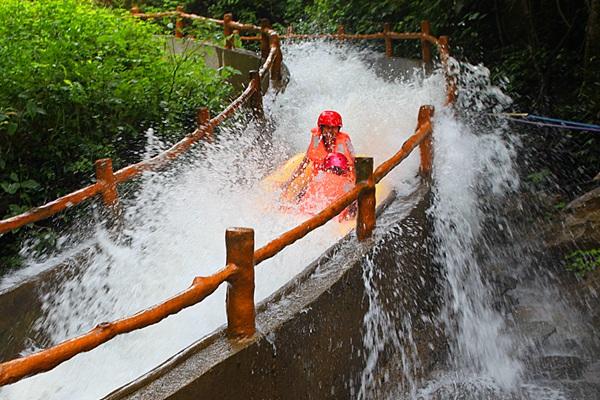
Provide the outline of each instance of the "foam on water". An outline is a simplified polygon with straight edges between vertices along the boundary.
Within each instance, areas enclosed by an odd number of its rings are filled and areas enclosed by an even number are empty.
[[[399,149],[402,143],[414,131],[419,106],[430,103],[441,110],[444,99],[443,79],[439,74],[423,80],[389,82],[375,75],[364,52],[323,42],[311,42],[285,46],[285,57],[292,79],[284,93],[267,95],[265,106],[274,123],[272,146],[261,145],[264,135],[255,124],[239,121],[220,131],[218,144],[197,146],[185,160],[167,171],[145,174],[123,200],[124,211],[120,234],[116,234],[100,223],[94,227],[84,257],[87,265],[78,272],[73,268],[60,284],[49,285],[43,296],[45,317],[37,321],[36,328],[56,343],[87,331],[99,323],[129,315],[165,299],[189,286],[195,276],[211,274],[225,263],[224,230],[232,226],[255,227],[257,248],[306,217],[283,214],[277,210],[276,194],[261,189],[260,180],[264,173],[290,155],[305,150],[317,115],[324,109],[336,109],[344,116],[344,128],[351,136],[357,153],[373,155],[376,165]],[[49,372],[29,378],[0,390],[0,397],[12,399],[96,399],[139,376],[177,352],[223,324],[225,320],[224,287],[203,302],[148,328],[118,337],[94,350],[77,356]],[[340,237],[334,221],[257,267],[255,301],[263,299],[294,276]],[[412,154],[388,180],[404,192],[413,190],[419,154]],[[72,257],[73,246],[45,263]],[[158,145],[149,132],[149,146]]]

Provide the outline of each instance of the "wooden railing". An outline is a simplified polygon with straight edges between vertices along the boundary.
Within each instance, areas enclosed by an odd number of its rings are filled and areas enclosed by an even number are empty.
[[[419,111],[417,128],[414,134],[404,143],[399,151],[373,171],[373,158],[356,157],[356,183],[354,188],[333,202],[319,213],[258,249],[254,250],[254,230],[249,228],[229,228],[225,234],[227,254],[225,267],[209,277],[196,277],[189,288],[165,301],[130,317],[111,322],[101,323],[87,333],[36,353],[0,364],[0,386],[16,382],[25,377],[49,370],[80,353],[89,351],[118,335],[146,327],[201,301],[212,293],[224,282],[228,283],[226,300],[227,318],[227,334],[231,339],[247,338],[255,335],[254,267],[277,254],[282,250],[332,219],[354,202],[358,202],[358,212],[356,222],[356,233],[359,241],[369,240],[376,225],[375,203],[375,184],[379,182],[419,145],[421,155],[420,173],[424,176],[430,174],[432,166],[432,116],[434,111],[432,106],[422,106]],[[111,159],[96,161],[97,179],[96,183],[24,214],[0,222],[0,233],[46,217],[97,194],[101,193],[106,204],[114,205],[118,199],[116,188],[117,183],[125,182],[143,171],[156,168],[175,158],[201,138],[210,137],[212,130],[254,96],[255,105],[260,99],[260,78],[270,69],[272,78],[282,76],[275,73],[274,67],[281,58],[279,36],[265,24],[261,27],[234,23],[224,17],[224,21],[207,19],[227,27],[260,32],[262,41],[267,35],[269,51],[260,70],[253,73],[250,83],[244,92],[216,117],[210,119],[206,109],[199,113],[199,128],[165,152],[151,159],[135,164],[113,173]],[[431,37],[427,34],[398,34],[386,31],[384,38],[416,38],[438,44],[442,55],[447,54],[447,41]],[[161,14],[182,17],[197,18],[179,10],[173,13]],[[137,17],[145,18],[150,16],[134,12]],[[180,30],[183,24],[177,23]]]
[[[416,148],[420,145],[421,156],[420,173],[425,176],[430,173],[432,165],[431,143],[433,106],[422,106],[419,112],[417,128],[414,134],[404,142],[400,150],[373,171],[373,159],[368,157],[356,157],[356,183],[353,189],[337,199],[319,213],[258,249],[254,250],[254,230],[249,228],[231,228],[226,230],[226,266],[209,277],[196,277],[189,288],[165,301],[130,317],[111,322],[101,323],[87,333],[36,353],[0,364],[0,386],[16,382],[25,377],[49,370],[80,353],[92,350],[116,336],[152,325],[171,315],[198,303],[211,294],[224,282],[228,283],[226,300],[227,320],[227,334],[231,339],[248,338],[255,334],[254,267],[334,218],[354,201],[358,201],[358,213],[356,223],[357,240],[364,241],[371,237],[376,224],[375,199],[375,184],[379,182]]]
[[[211,118],[208,108],[202,108],[197,111],[197,129],[175,144],[168,150],[152,158],[126,167],[113,173],[112,159],[100,159],[95,162],[96,174],[96,182],[90,185],[61,197],[44,205],[31,209],[23,213],[0,221],[0,235],[28,224],[42,220],[81,203],[99,194],[103,197],[104,202],[107,206],[114,207],[118,201],[117,184],[125,182],[139,175],[145,171],[158,169],[187,151],[192,145],[202,139],[211,139],[215,128],[231,116],[244,105],[248,104],[256,115],[262,115],[262,101],[261,80],[268,72],[272,81],[281,81],[281,54],[279,38],[277,32],[267,27],[263,28],[251,25],[244,25],[232,22],[231,25],[254,32],[260,32],[266,39],[263,55],[263,63],[258,71],[251,71],[249,84],[243,92],[215,117]],[[145,15],[133,14],[140,17]]]
[[[223,20],[214,19],[186,13],[180,7],[175,11],[150,14],[141,13],[135,6],[132,10],[132,15],[141,19],[148,19],[166,17],[176,17],[175,37],[183,37],[183,19],[200,20],[222,25],[226,39],[226,48],[234,48],[233,34],[244,32],[259,32],[258,36],[242,36],[242,40],[260,40],[263,63],[258,71],[251,71],[249,85],[237,98],[220,113],[211,120],[208,108],[202,108],[197,111],[197,129],[166,151],[154,157],[113,172],[111,159],[100,159],[95,162],[96,174],[96,182],[90,185],[61,197],[44,205],[31,209],[23,213],[0,221],[0,235],[28,224],[42,220],[81,203],[101,193],[106,206],[114,207],[118,202],[117,184],[125,182],[148,170],[154,170],[166,164],[188,150],[192,145],[202,139],[211,139],[215,128],[248,102],[256,116],[262,115],[262,103],[261,80],[269,72],[272,81],[279,82],[282,77],[281,72],[282,56],[279,34],[271,28],[268,20],[261,20],[261,26],[240,23],[232,20],[231,14],[225,14]],[[380,33],[364,35],[345,34],[343,27],[338,28],[338,34],[300,35],[290,32],[280,37],[288,39],[303,39],[328,38],[341,40],[362,39],[385,39],[387,56],[393,56],[392,40],[414,39],[421,40],[423,62],[425,66],[432,65],[431,45],[437,45],[441,63],[446,74],[447,104],[454,103],[456,96],[456,80],[449,72],[449,52],[448,39],[445,35],[436,38],[430,34],[430,25],[428,21],[422,21],[420,33],[399,33],[391,31],[389,24],[384,24],[384,31]]]
[[[370,34],[346,34],[344,26],[340,25],[336,34],[295,34],[289,26],[285,35],[279,35],[280,39],[298,39],[302,40],[313,39],[356,40],[384,40],[385,44],[385,53],[387,57],[394,57],[393,44],[393,40],[421,40],[421,54],[423,65],[429,73],[432,69],[432,45],[436,46],[440,58],[440,62],[445,73],[447,88],[447,104],[453,104],[457,95],[456,77],[451,73],[449,63],[450,58],[449,39],[447,36],[441,36],[437,38],[431,34],[431,29],[429,21],[425,20],[421,22],[421,32],[409,33],[400,33],[392,31],[390,23],[384,23],[382,32]],[[260,36],[240,36],[241,40],[248,41],[262,40]],[[268,26],[268,22],[264,22],[265,26]]]

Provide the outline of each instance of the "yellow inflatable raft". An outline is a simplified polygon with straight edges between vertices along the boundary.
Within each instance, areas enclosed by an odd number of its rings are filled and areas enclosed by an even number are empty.
[[[263,188],[271,192],[280,190],[287,183],[303,161],[306,153],[298,153],[292,157],[274,172],[263,180]],[[280,199],[281,203],[290,203],[297,202],[297,198],[306,188],[312,177],[312,170],[310,162],[302,173],[295,178],[290,184],[287,190],[282,191]],[[381,204],[391,192],[390,188],[381,183],[376,185],[376,199],[377,205]],[[354,227],[354,220],[344,221],[339,222],[341,228],[345,233]]]

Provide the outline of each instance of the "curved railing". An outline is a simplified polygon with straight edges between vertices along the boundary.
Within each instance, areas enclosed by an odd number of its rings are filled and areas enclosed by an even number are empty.
[[[373,158],[356,157],[356,183],[354,188],[333,202],[319,213],[258,249],[254,250],[254,231],[249,228],[231,228],[226,231],[226,266],[208,277],[196,277],[189,288],[165,301],[130,317],[111,322],[101,323],[85,334],[32,354],[0,364],[0,386],[16,382],[25,377],[49,370],[80,353],[92,350],[118,335],[146,327],[201,301],[216,290],[224,282],[228,283],[226,304],[228,336],[233,339],[253,337],[255,333],[254,267],[271,257],[332,219],[356,200],[358,207],[356,226],[356,234],[359,241],[369,240],[376,225],[375,200],[375,184],[379,182],[419,145],[421,158],[420,171],[422,176],[430,175],[432,164],[432,147],[431,143],[433,106],[422,106],[419,112],[416,131],[402,146],[396,154],[373,170]],[[165,152],[153,158],[130,166],[113,173],[110,159],[100,160],[96,163],[98,181],[94,184],[19,216],[0,222],[0,232],[38,220],[66,208],[65,202],[76,204],[100,192],[108,205],[117,202],[116,184],[130,179],[143,171],[156,168],[181,154],[200,138],[209,137],[213,129],[252,97],[254,106],[261,103],[260,79],[268,70],[273,75],[274,67],[281,58],[279,36],[265,24],[261,27],[234,23],[226,18],[222,21],[209,19],[226,27],[260,32],[264,44],[267,36],[269,50],[260,71],[254,73],[250,84],[239,97],[217,116],[210,120],[205,109],[199,115],[199,128]],[[431,37],[427,34],[397,34],[405,38],[416,38],[436,44],[447,55],[447,41]],[[165,15],[182,17],[191,16],[179,10]],[[383,38],[396,38],[396,34],[388,32]],[[136,16],[146,18],[150,16],[135,11]],[[181,29],[182,24],[178,22],[177,27]],[[374,34],[377,38],[381,38],[380,34]]]
[[[298,39],[302,40],[311,39],[331,39],[343,41],[346,40],[385,40],[385,53],[387,57],[394,57],[393,44],[393,40],[421,40],[422,61],[425,67],[430,71],[432,64],[432,53],[431,45],[436,46],[440,58],[440,62],[445,73],[447,84],[447,104],[453,104],[457,95],[457,88],[455,78],[451,72],[449,62],[450,58],[449,39],[447,36],[441,36],[437,38],[431,34],[431,29],[429,21],[425,20],[421,22],[421,32],[407,33],[392,32],[390,23],[383,23],[383,32],[368,34],[347,34],[343,26],[338,27],[337,33],[333,34],[295,34],[289,26],[285,35],[279,35],[280,39]],[[262,40],[260,36],[241,36],[241,40],[250,41]]]
[[[266,40],[263,62],[259,70],[251,73],[251,78],[248,86],[237,98],[215,117],[211,118],[207,108],[200,108],[197,113],[197,129],[175,144],[169,149],[154,157],[126,167],[113,173],[112,159],[100,159],[95,162],[96,174],[96,182],[90,185],[61,197],[44,205],[31,209],[23,213],[0,221],[0,235],[30,223],[40,221],[83,202],[97,195],[101,194],[106,205],[113,206],[118,202],[117,184],[125,182],[139,175],[145,171],[157,169],[184,153],[195,143],[204,138],[210,139],[215,128],[232,115],[244,105],[248,103],[257,114],[262,113],[262,103],[261,80],[269,71],[272,81],[281,81],[281,61],[282,57],[279,39],[277,32],[267,27],[262,28],[254,25],[244,25],[231,21],[229,25],[241,29],[253,32],[260,32]],[[133,13],[140,18],[146,15]]]
[[[80,353],[92,350],[116,336],[149,326],[201,301],[216,290],[224,282],[228,282],[226,307],[228,324],[227,328],[228,336],[234,339],[252,337],[255,333],[254,267],[334,218],[356,200],[358,204],[356,227],[358,241],[370,239],[376,223],[375,200],[375,186],[419,145],[421,153],[421,175],[428,175],[431,170],[432,157],[431,143],[433,106],[421,106],[416,132],[404,143],[399,151],[373,171],[373,158],[356,157],[356,185],[348,192],[333,202],[319,213],[258,249],[254,250],[254,230],[247,228],[231,228],[226,231],[226,266],[209,277],[196,277],[189,288],[165,301],[130,317],[111,322],[101,323],[87,333],[33,354],[0,364],[0,386],[13,383],[25,377],[49,370]]]
[[[28,224],[42,220],[83,202],[101,193],[106,206],[114,206],[118,200],[117,184],[125,182],[139,175],[144,171],[157,169],[186,151],[195,143],[204,138],[210,139],[215,128],[248,102],[257,115],[262,115],[261,81],[268,71],[273,81],[281,81],[281,72],[282,54],[280,44],[280,37],[287,39],[303,39],[326,38],[344,40],[384,39],[386,46],[386,56],[393,56],[392,40],[416,39],[421,40],[423,64],[427,66],[432,63],[431,45],[437,46],[443,68],[446,73],[447,87],[447,103],[452,104],[456,97],[456,83],[454,77],[450,74],[448,61],[450,57],[447,36],[435,37],[431,35],[429,21],[421,22],[421,33],[403,33],[391,32],[389,24],[384,24],[384,31],[380,33],[361,35],[346,34],[341,26],[336,34],[298,35],[288,30],[286,35],[281,36],[271,28],[268,21],[263,20],[260,26],[239,23],[232,20],[231,14],[225,14],[223,20],[214,19],[186,13],[179,6],[177,11],[148,14],[141,13],[138,7],[134,7],[131,12],[134,17],[146,19],[166,17],[176,17],[175,37],[183,37],[183,19],[200,20],[222,25],[226,41],[225,47],[230,49],[234,47],[233,35],[240,32],[260,32],[258,36],[241,36],[242,40],[260,40],[263,63],[257,73],[251,73],[251,79],[247,88],[228,106],[212,120],[206,108],[199,109],[197,113],[198,128],[166,151],[154,157],[113,172],[111,159],[100,159],[95,162],[96,174],[96,183],[90,185],[61,197],[44,205],[29,210],[23,213],[0,221],[0,235]]]

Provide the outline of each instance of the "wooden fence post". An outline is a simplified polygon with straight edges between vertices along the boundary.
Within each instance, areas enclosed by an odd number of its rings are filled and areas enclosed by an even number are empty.
[[[293,35],[293,26],[291,25],[290,24],[287,28],[287,35]]]
[[[261,55],[262,61],[269,57],[270,49],[269,36],[267,31],[272,27],[269,20],[265,18],[260,20],[261,34]]]
[[[422,177],[427,177],[430,175],[432,168],[432,160],[433,156],[432,147],[432,137],[430,133],[423,141],[420,145],[420,173]],[[431,119],[434,113],[434,107],[430,105],[422,105],[419,110],[417,130],[422,126],[428,122],[431,123]]]
[[[393,57],[393,51],[392,40],[389,34],[391,31],[391,27],[390,23],[384,23],[384,32],[383,32],[385,36],[385,52],[387,57]]]
[[[421,39],[422,55],[422,59],[425,69],[426,73],[431,73],[432,67],[432,62],[431,43],[425,39]],[[430,21],[424,19],[421,23],[421,34],[431,35]]]
[[[355,161],[356,183],[367,182],[372,186],[361,191],[358,197],[358,209],[356,227],[357,237],[360,242],[370,238],[376,225],[376,216],[375,209],[376,205],[375,190],[375,186],[373,178],[373,158],[369,157],[356,157]]]
[[[133,15],[142,13],[140,11],[140,8],[137,6],[132,6],[131,9],[131,14]]]
[[[227,49],[231,49],[233,48],[234,40],[232,36],[233,34],[233,30],[230,25],[232,21],[232,14],[230,13],[225,13],[223,19],[224,22],[223,27],[223,31],[225,39],[225,48]]]
[[[111,207],[116,205],[118,201],[118,194],[116,188],[116,181],[113,172],[112,161],[109,157],[95,161],[96,179],[102,186],[101,192],[103,199],[105,205]]]
[[[250,99],[250,105],[252,109],[253,114],[255,118],[260,119],[264,117],[264,113],[262,97],[262,88],[260,76],[258,70],[249,70],[250,85],[254,86],[254,91]]]
[[[254,231],[250,228],[230,228],[226,230],[226,249],[227,253],[226,260],[226,264],[235,264],[238,269],[228,280],[227,294],[226,299],[227,321],[228,321],[227,332],[228,337],[235,339],[252,337],[255,333],[255,315],[254,292],[255,288],[254,261]]]
[[[345,38],[345,29],[344,25],[339,25],[337,31],[338,39],[340,40],[344,40]]]
[[[282,54],[280,46],[280,40],[278,35],[271,35],[271,46],[275,46],[277,50],[271,68],[271,80],[279,82],[282,78],[281,68],[282,60]]]
[[[446,79],[447,99],[447,104],[452,104],[455,102],[457,95],[457,91],[456,82],[454,77],[450,75],[449,62],[450,55],[449,44],[449,40],[448,36],[440,36],[438,40],[440,45],[439,51],[442,64],[445,70]]]
[[[178,38],[183,38],[183,30],[184,22],[180,14],[184,12],[183,6],[179,5],[176,9],[177,13],[175,28],[175,37]]]
[[[205,135],[205,139],[211,143],[214,139],[214,128],[209,125],[210,117],[210,110],[206,107],[202,107],[197,110],[196,119],[198,129],[204,130]]]

